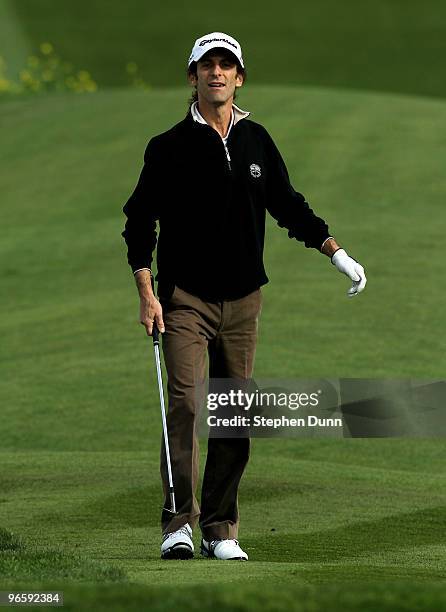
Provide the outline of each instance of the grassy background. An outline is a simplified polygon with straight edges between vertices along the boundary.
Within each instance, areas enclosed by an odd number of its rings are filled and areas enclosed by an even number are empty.
[[[154,610],[180,605],[181,609],[304,610],[438,610],[445,604],[445,552],[443,532],[445,517],[444,440],[254,440],[252,456],[240,492],[242,519],[240,537],[251,558],[249,564],[221,564],[204,561],[161,563],[158,557],[161,490],[158,474],[160,418],[151,345],[138,322],[137,293],[124,256],[122,207],[137,180],[147,139],[184,117],[188,90],[181,86],[183,62],[196,35],[218,27],[207,13],[177,11],[174,22],[166,9],[132,1],[126,8],[98,3],[31,3],[0,1],[0,51],[17,69],[30,50],[47,39],[65,59],[90,70],[103,89],[90,97],[58,94],[0,100],[2,227],[0,282],[1,379],[0,512],[0,587],[63,586],[68,609],[79,609],[79,602],[98,609],[136,609],[149,600]],[[441,128],[446,118],[440,58],[444,39],[441,3],[391,2],[331,5],[327,2],[275,5],[275,11],[256,3],[256,18],[242,10],[236,29],[229,11],[217,24],[245,41],[250,79],[238,102],[271,132],[285,158],[295,187],[304,193],[341,243],[365,266],[370,280],[366,292],[354,301],[346,298],[348,282],[321,256],[290,239],[269,219],[265,260],[271,283],[265,287],[255,374],[260,378],[331,377],[392,377],[443,378],[445,370],[442,303],[445,143]],[[150,93],[121,88],[126,60],[137,60],[154,88]],[[167,53],[161,53],[163,41],[173,30]]]
[[[227,31],[242,40],[250,77],[256,84],[299,84],[355,88],[420,94],[445,97],[446,91],[443,69],[446,48],[446,12],[443,0],[374,0],[344,0],[335,3],[330,0],[301,0],[298,4],[287,0],[279,0],[272,5],[266,0],[260,0],[244,9],[234,0],[226,0],[223,10],[213,11],[204,0],[194,2],[194,8],[177,0],[165,4],[131,0],[126,2],[93,0],[85,2],[42,0],[31,2],[20,0],[0,0],[19,24],[29,44],[35,47],[44,40],[52,42],[63,57],[92,72],[94,78],[102,86],[118,86],[127,84],[125,66],[128,61],[136,61],[141,68],[145,79],[154,86],[170,87],[183,84],[185,67],[194,40],[200,35],[217,30]]]
[[[443,440],[280,440],[256,440],[241,491],[242,541],[252,559],[246,566],[216,566],[203,560],[165,565],[158,560],[160,488],[158,477],[159,411],[151,346],[137,322],[137,296],[124,256],[121,207],[136,180],[146,139],[183,116],[186,89],[147,93],[127,91],[102,92],[91,96],[54,95],[2,103],[4,227],[2,282],[1,356],[2,429],[0,525],[21,535],[28,544],[28,553],[10,553],[0,570],[5,585],[61,584],[61,563],[69,604],[75,606],[80,597],[120,602],[126,592],[136,610],[142,597],[166,604],[172,580],[192,590],[202,606],[209,598],[227,608],[255,609],[257,588],[274,609],[286,609],[297,596],[303,605],[324,607],[328,591],[339,609],[369,604],[395,606],[404,590],[410,602],[434,608],[445,593],[431,584],[443,576],[446,558],[440,530],[445,518]],[[296,244],[270,220],[266,262],[272,281],[265,289],[256,368],[257,377],[340,376],[441,377],[445,363],[440,334],[442,287],[436,282],[441,274],[442,196],[445,190],[439,126],[446,119],[444,103],[416,98],[303,88],[249,87],[242,101],[271,131],[288,162],[292,178],[351,251],[366,264],[371,283],[360,299],[346,299],[347,282],[323,257]],[[111,583],[138,584],[117,594]],[[227,582],[236,599],[227,602]],[[283,591],[278,600],[276,582]]]

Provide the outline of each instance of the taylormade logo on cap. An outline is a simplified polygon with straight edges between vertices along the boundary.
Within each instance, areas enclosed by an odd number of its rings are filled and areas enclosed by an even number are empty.
[[[227,34],[220,32],[215,32],[208,34],[201,37],[196,40],[187,64],[189,65],[193,62],[198,62],[202,56],[210,50],[216,48],[225,48],[231,51],[244,69],[244,65],[241,47],[237,40]]]
[[[211,38],[213,39],[208,39],[202,40],[199,44],[199,46],[203,46],[206,44],[213,42],[225,42],[231,45],[236,49],[238,49],[237,45],[234,43],[225,38]]]

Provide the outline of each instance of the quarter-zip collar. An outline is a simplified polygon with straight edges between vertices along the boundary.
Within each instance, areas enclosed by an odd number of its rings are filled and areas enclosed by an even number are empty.
[[[226,145],[231,130],[233,126],[237,124],[240,120],[245,118],[249,116],[250,112],[242,110],[233,103],[231,113],[231,119],[227,133],[225,137],[222,137],[223,143]],[[191,107],[191,113],[193,120],[199,123],[203,124],[208,125],[206,121],[201,114],[198,109],[198,103],[194,102]]]
[[[229,126],[227,133],[225,137],[221,137],[225,151],[226,156],[228,164],[229,170],[231,170],[231,159],[227,144],[230,132],[233,126],[239,121],[249,116],[250,112],[244,111],[238,107],[233,103],[231,111],[231,118]],[[198,105],[197,101],[192,104],[190,111],[191,111],[191,115],[194,121],[201,124],[209,125],[198,110]]]

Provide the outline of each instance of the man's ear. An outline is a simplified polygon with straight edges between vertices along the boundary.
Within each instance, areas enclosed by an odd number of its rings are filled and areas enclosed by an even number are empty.
[[[243,85],[244,79],[243,75],[241,73],[237,73],[236,78],[236,87],[240,87]]]
[[[188,80],[190,84],[190,85],[195,86],[197,85],[197,77],[194,73],[190,73],[189,75],[188,73]]]

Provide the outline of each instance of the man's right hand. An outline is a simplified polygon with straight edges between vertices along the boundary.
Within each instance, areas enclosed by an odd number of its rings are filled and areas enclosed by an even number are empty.
[[[162,307],[160,303],[154,295],[150,298],[140,298],[140,323],[145,327],[147,335],[152,336],[153,324],[155,322],[160,332],[164,333],[165,329],[163,320]]]
[[[140,323],[145,326],[147,335],[152,336],[153,324],[155,322],[158,328],[159,332],[164,333],[165,329],[163,319],[162,306],[155,296],[153,289],[153,284],[151,275],[151,271],[147,268],[143,268],[135,272],[135,280],[138,290],[140,298]]]

